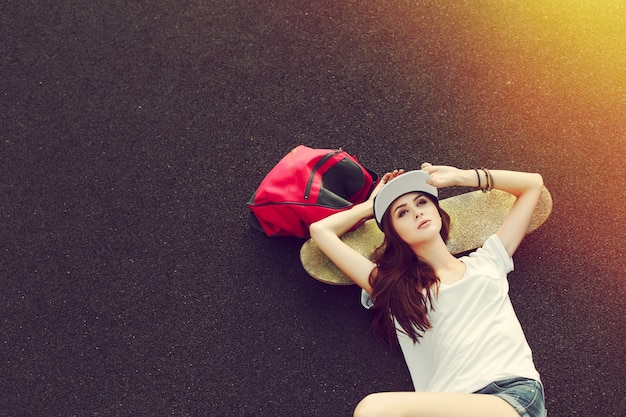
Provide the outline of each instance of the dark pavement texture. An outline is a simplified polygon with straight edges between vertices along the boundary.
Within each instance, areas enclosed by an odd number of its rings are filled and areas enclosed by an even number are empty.
[[[348,416],[361,397],[376,391],[412,389],[402,357],[377,344],[368,332],[369,316],[359,305],[357,287],[331,287],[310,279],[298,263],[299,239],[269,239],[250,228],[245,203],[272,166],[296,144],[346,149],[379,174],[396,167],[416,168],[423,160],[468,168],[479,167],[540,171],[555,200],[550,221],[528,238],[515,256],[516,270],[510,274],[511,295],[545,384],[550,417],[626,416],[626,284],[624,263],[626,124],[626,10],[620,2],[355,1],[58,1],[7,0],[0,2],[0,102],[2,114],[0,154],[0,414],[8,416]]]

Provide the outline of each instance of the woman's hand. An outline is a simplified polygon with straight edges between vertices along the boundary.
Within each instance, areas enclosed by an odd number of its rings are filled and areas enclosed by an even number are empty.
[[[462,171],[455,167],[439,165],[435,166],[429,163],[423,163],[420,168],[432,177],[426,182],[438,188],[441,188],[459,185]]]
[[[386,183],[400,175],[402,175],[405,171],[402,169],[398,170],[393,170],[395,171],[385,173],[377,185],[372,192],[368,200],[373,200],[380,190]]]

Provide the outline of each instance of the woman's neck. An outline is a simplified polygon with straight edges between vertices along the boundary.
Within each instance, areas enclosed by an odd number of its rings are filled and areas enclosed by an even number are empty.
[[[458,280],[458,271],[463,266],[462,262],[450,253],[442,239],[434,239],[429,242],[423,244],[418,247],[413,249],[420,260],[430,265],[442,282]],[[447,278],[452,277],[452,279]]]

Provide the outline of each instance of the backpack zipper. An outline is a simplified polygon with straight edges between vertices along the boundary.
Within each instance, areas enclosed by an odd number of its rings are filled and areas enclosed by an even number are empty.
[[[342,151],[343,150],[339,149],[331,153],[326,154],[321,160],[316,163],[312,169],[305,191],[304,196],[304,200],[308,199],[310,195],[310,191],[312,187],[315,174],[318,169],[328,160]]]

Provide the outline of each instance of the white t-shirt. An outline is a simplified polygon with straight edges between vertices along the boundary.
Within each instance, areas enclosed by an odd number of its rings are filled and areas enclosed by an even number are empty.
[[[539,380],[539,375],[533,363],[531,351],[512,306],[508,294],[507,273],[513,270],[513,262],[497,236],[493,234],[481,248],[467,256],[460,258],[467,267],[462,279],[451,285],[441,284],[438,297],[434,298],[429,316],[432,327],[426,331],[416,344],[401,331],[396,332],[416,391],[472,393],[492,382],[513,377],[524,377]],[[362,298],[366,308],[368,299],[366,292]]]

